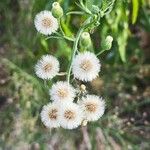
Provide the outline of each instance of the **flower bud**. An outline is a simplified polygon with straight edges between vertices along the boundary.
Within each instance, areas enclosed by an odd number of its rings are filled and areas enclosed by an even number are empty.
[[[112,45],[113,38],[112,37],[112,36],[107,36],[106,38],[102,43],[102,48],[103,50],[107,50],[111,49]]]
[[[54,2],[52,5],[52,10],[51,10],[53,15],[55,18],[59,18],[63,16],[63,10],[59,3],[58,2]]]
[[[87,120],[83,120],[82,122],[82,126],[86,126],[88,122]]]
[[[95,13],[95,14],[100,12],[100,10],[98,6],[94,5],[92,5],[92,12]]]
[[[80,43],[81,41],[81,46],[85,47],[89,47],[91,45],[91,41],[90,34],[87,32],[83,32],[81,36]]]
[[[83,93],[84,92],[86,91],[86,86],[83,84],[81,84],[80,89]]]

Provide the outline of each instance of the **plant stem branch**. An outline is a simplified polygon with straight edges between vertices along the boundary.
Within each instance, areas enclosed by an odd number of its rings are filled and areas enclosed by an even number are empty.
[[[56,75],[60,76],[64,76],[68,74],[65,72],[61,72]]]
[[[61,33],[56,32],[55,34],[62,39],[66,39],[66,40],[74,42],[74,39],[69,37],[65,35],[59,34]]]
[[[95,55],[98,56],[105,52],[105,51],[109,51],[107,50],[104,50],[100,51],[100,52]]]
[[[62,28],[61,21],[61,17],[58,21],[60,30],[63,36],[65,35],[65,34]]]
[[[68,71],[66,72],[68,72],[67,77],[67,81],[69,84],[70,80],[70,76],[72,67],[72,62],[77,50],[77,48],[80,36],[82,33],[84,29],[84,27],[81,27],[78,32],[75,39],[73,46],[73,49],[70,62],[69,65]]]

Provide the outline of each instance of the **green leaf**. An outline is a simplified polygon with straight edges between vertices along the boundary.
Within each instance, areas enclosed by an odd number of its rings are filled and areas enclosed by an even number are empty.
[[[41,44],[45,51],[48,51],[48,44],[46,40],[45,39],[41,39]]]
[[[139,0],[132,0],[132,24],[136,24],[135,23],[137,19],[139,7]]]
[[[119,36],[117,40],[118,44],[118,48],[121,59],[125,64],[126,60],[126,48],[128,36],[128,28],[126,27]]]

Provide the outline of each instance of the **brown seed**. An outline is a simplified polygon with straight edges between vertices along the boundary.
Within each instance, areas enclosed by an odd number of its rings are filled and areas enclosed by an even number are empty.
[[[50,18],[46,17],[48,18],[44,18],[42,21],[42,25],[46,28],[51,27],[52,26],[52,22],[51,22]]]
[[[83,61],[80,65],[81,68],[85,71],[90,71],[92,67],[92,64],[90,60],[83,60]]]
[[[48,63],[50,64],[47,64],[43,67],[45,72],[47,72],[51,71],[52,67],[52,64]]]
[[[70,110],[66,110],[64,114],[64,117],[69,120],[71,120],[75,118],[75,113],[74,112]]]
[[[91,112],[95,112],[97,108],[96,104],[92,103],[87,103],[85,106],[87,111]]]
[[[52,109],[49,113],[49,118],[53,120],[56,120],[57,118],[57,111],[58,113],[57,109]]]
[[[63,98],[67,97],[68,93],[67,89],[59,89],[58,92],[59,97]]]

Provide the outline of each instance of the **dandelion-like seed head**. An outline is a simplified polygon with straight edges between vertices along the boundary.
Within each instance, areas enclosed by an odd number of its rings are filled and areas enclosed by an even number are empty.
[[[58,60],[54,57],[50,55],[44,55],[37,63],[35,66],[35,72],[38,77],[44,79],[51,79],[55,76],[56,76],[59,71],[59,64]]]
[[[81,123],[83,119],[83,113],[79,106],[77,104],[70,102],[64,102],[66,103],[62,103],[61,106],[60,120],[60,124],[63,128],[68,129],[73,129],[78,127]]]
[[[91,81],[97,77],[100,70],[101,65],[100,64],[99,60],[98,59],[94,53],[88,52],[87,51],[83,53],[80,53],[75,57],[73,61],[72,70],[74,77],[80,80],[85,81]]]
[[[62,102],[68,101],[66,102],[71,101],[73,101],[75,96],[75,90],[69,83],[61,81],[60,81],[55,84],[53,84],[52,88],[50,90],[50,95],[52,100]]]
[[[54,103],[50,103],[44,106],[43,107],[41,113],[41,119],[44,125],[49,128],[55,128],[60,126],[59,123],[59,118],[58,120],[59,112],[58,104]]]
[[[82,98],[82,99],[79,103],[79,104],[83,110],[84,114],[84,119],[88,120],[89,121],[95,121],[99,119],[104,113],[105,108],[105,104],[104,100],[101,100],[103,99],[95,95],[87,95],[87,96]]]
[[[58,28],[58,22],[56,18],[54,17],[53,16],[51,12],[46,10],[45,10],[43,11],[42,11],[36,15],[34,22],[36,28],[38,32],[39,32],[45,35],[49,35],[55,32],[56,32],[56,31]]]

